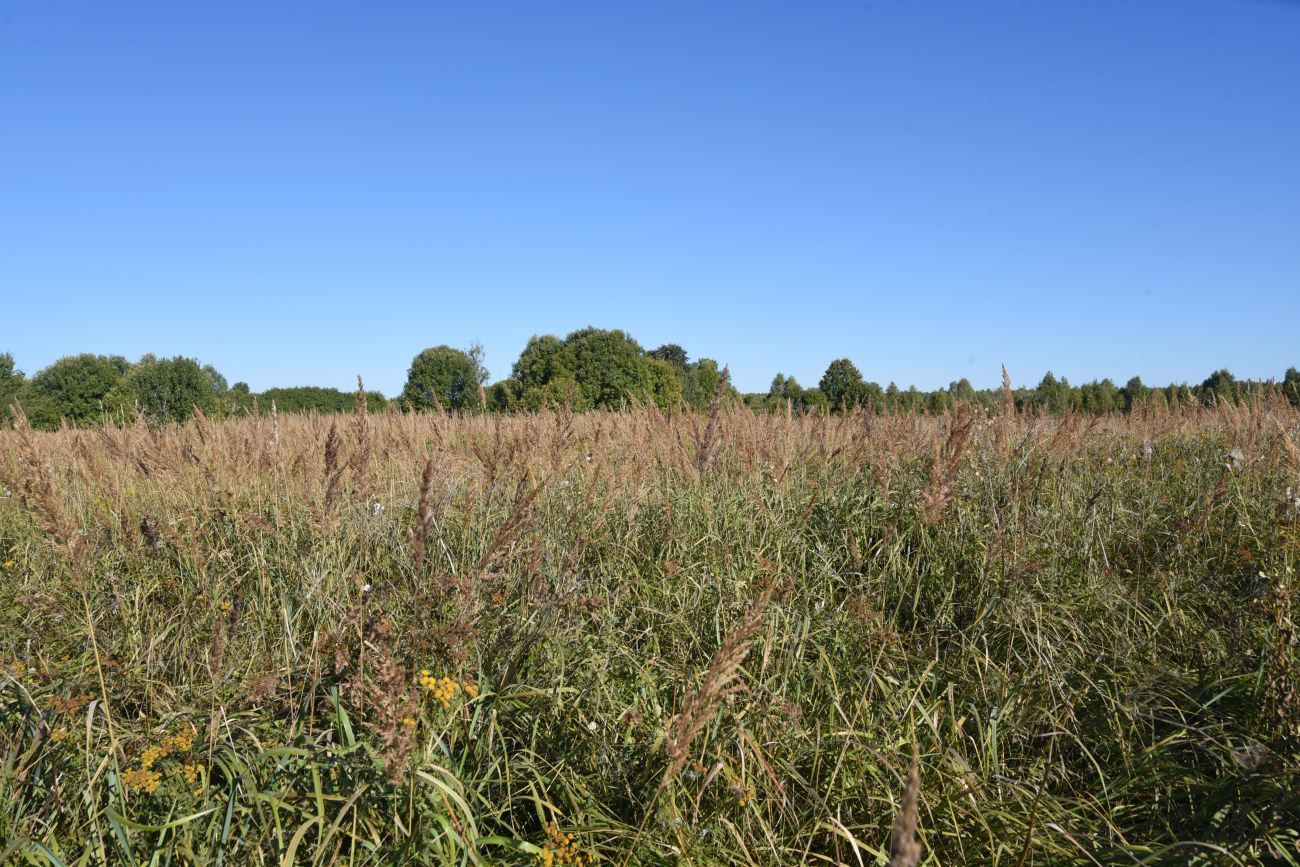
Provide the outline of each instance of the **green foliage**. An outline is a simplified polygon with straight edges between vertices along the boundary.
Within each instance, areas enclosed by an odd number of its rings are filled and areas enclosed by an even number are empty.
[[[1121,391],[1123,409],[1132,410],[1147,400],[1152,390],[1146,387],[1139,376],[1131,377]]]
[[[572,332],[563,341],[552,335],[533,336],[513,367],[512,379],[519,381],[521,392],[516,406],[530,411],[569,404],[576,410],[618,408],[631,399],[654,403],[662,407],[674,407],[683,393],[682,374],[668,358],[685,359],[685,352],[666,351],[663,359],[646,354],[635,340],[621,330],[606,330],[590,327]],[[675,386],[668,377],[669,372],[678,382]]]
[[[467,352],[443,345],[423,350],[413,359],[401,397],[404,407],[417,410],[441,409],[452,411],[474,411],[480,408],[479,388],[486,380],[487,374],[481,363],[481,349],[476,347]]]
[[[149,354],[127,371],[105,398],[104,403],[111,413],[131,418],[137,410],[152,422],[184,422],[193,416],[196,407],[209,416],[219,410],[217,384],[224,386],[225,381],[212,367],[201,367],[195,359],[180,357],[159,360]]]
[[[314,412],[322,414],[351,413],[356,411],[357,397],[356,392],[346,392],[333,388],[311,387],[292,387],[288,388],[271,388],[257,396],[257,405],[260,412],[264,414],[270,413],[273,403],[278,413],[301,413]],[[367,391],[367,410],[373,412],[383,409],[388,402],[381,392]],[[241,407],[252,404],[246,396],[247,384],[237,383],[231,390],[235,405]],[[241,393],[240,386],[246,390]]]
[[[23,371],[15,369],[15,363],[12,355],[8,353],[0,353],[0,423],[9,421],[12,417],[12,406],[19,401],[21,395],[27,384]]]
[[[857,367],[848,359],[838,359],[831,362],[820,381],[819,388],[828,401],[832,409],[837,412],[843,412],[862,404],[867,394],[866,383]]]
[[[683,383],[678,371],[670,362],[657,358],[650,358],[648,362],[650,393],[653,404],[664,409],[675,409],[681,403],[683,394]]]
[[[684,371],[683,398],[687,405],[699,412],[707,411],[712,403],[723,373],[714,359],[702,358],[686,367]],[[727,394],[733,397],[737,392],[728,385]]]
[[[572,381],[574,376],[574,359],[563,341],[553,335],[532,336],[514,366],[512,378],[518,381],[524,390],[540,389],[557,380]]]
[[[489,411],[494,412],[507,413],[515,411],[518,407],[523,393],[523,388],[518,379],[509,378],[493,384],[487,389],[487,401]]]
[[[1300,406],[1300,371],[1295,367],[1289,367],[1285,374],[1282,385],[1283,392],[1293,406]]]
[[[630,396],[641,400],[650,400],[653,392],[649,360],[638,343],[621,330],[608,330],[589,327],[572,333],[565,338],[565,347],[572,361],[575,379],[587,405],[594,408],[619,408]]]
[[[1234,405],[1238,399],[1238,386],[1234,377],[1226,368],[1213,372],[1200,386],[1200,395],[1203,402],[1208,406],[1212,406],[1221,400]]]
[[[646,353],[652,358],[667,362],[677,371],[684,371],[688,365],[688,355],[685,349],[678,344],[670,343],[661,346]]]
[[[101,422],[105,409],[105,399],[130,367],[124,357],[82,354],[62,358],[37,373],[32,379],[24,397],[24,409],[33,427],[40,429],[55,429],[64,420],[75,427],[85,427]]]

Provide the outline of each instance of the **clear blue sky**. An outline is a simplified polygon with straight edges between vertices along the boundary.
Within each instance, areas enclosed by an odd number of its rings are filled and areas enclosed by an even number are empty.
[[[1018,383],[1033,384],[1048,368],[1073,380],[1140,375],[1150,383],[1201,379],[1223,365],[1239,376],[1278,377],[1300,357],[1300,3],[1279,0],[732,2],[497,2],[177,2],[2,0],[0,17],[0,343],[29,373],[74,351],[195,356],[254,388],[305,383],[349,388],[357,372],[386,394],[400,390],[412,355],[428,345],[483,343],[494,379],[505,375],[530,335],[593,325],[628,329],[647,349],[669,340],[730,365],[741,390],[763,390],[778,370],[813,386],[832,358],[850,356],[869,379],[935,388],[962,376],[991,387],[1004,361]]]

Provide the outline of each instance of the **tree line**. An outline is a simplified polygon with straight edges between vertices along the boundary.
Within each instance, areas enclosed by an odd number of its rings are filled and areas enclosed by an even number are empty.
[[[711,358],[691,359],[682,346],[669,343],[648,351],[623,330],[587,327],[561,337],[547,334],[531,338],[505,379],[489,384],[481,345],[460,349],[442,345],[423,350],[413,358],[402,393],[391,400],[376,391],[365,392],[368,410],[492,412],[533,411],[566,406],[576,411],[610,409],[641,402],[669,410],[687,407],[703,412],[719,397],[761,411],[840,413],[859,409],[881,413],[940,413],[962,404],[991,411],[1009,395],[1021,411],[1104,413],[1127,412],[1144,405],[1243,403],[1262,393],[1279,391],[1300,407],[1300,370],[1288,368],[1280,382],[1236,379],[1228,370],[1217,370],[1201,383],[1148,386],[1135,376],[1121,387],[1108,378],[1075,385],[1048,372],[1034,388],[975,389],[964,377],[932,392],[871,382],[847,357],[832,361],[815,387],[804,388],[796,379],[777,372],[767,392],[740,394],[730,384],[727,371]],[[19,406],[34,428],[81,427],[107,423],[130,423],[140,417],[152,423],[185,422],[199,412],[212,418],[272,412],[349,413],[357,408],[358,393],[319,387],[272,388],[255,394],[244,381],[231,384],[215,368],[188,357],[159,358],[149,353],[133,363],[120,356],[85,354],[66,356],[29,377],[16,368],[12,354],[0,353],[0,421],[8,421]]]

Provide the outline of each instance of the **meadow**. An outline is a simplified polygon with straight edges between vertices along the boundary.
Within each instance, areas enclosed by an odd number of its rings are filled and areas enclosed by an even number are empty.
[[[1013,410],[917,415],[757,413],[716,403],[707,414],[642,407],[584,414],[454,415],[359,412],[35,432],[20,417],[0,442],[0,864],[739,865],[1300,863],[1300,650],[1295,609],[1300,538],[1300,410],[1264,394],[1245,407],[1138,408],[1128,415],[1036,415]]]

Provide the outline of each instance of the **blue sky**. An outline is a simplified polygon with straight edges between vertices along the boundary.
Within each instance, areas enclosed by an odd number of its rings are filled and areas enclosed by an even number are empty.
[[[250,385],[350,385],[358,372],[384,393],[399,391],[412,356],[427,345],[483,343],[494,378],[504,376],[531,334],[621,326],[648,348],[670,341],[729,364],[741,390],[763,390],[778,370],[812,386],[833,357],[850,356],[869,379],[932,388],[966,375],[979,387],[996,384],[1004,361],[1018,383],[1033,384],[1048,368],[1073,380],[1140,375],[1150,383],[1201,379],[1223,365],[1239,376],[1276,377],[1300,361],[1300,3],[1277,0],[734,2],[248,2],[194,3],[10,0],[0,3],[0,342],[29,373],[70,352],[189,354]]]

